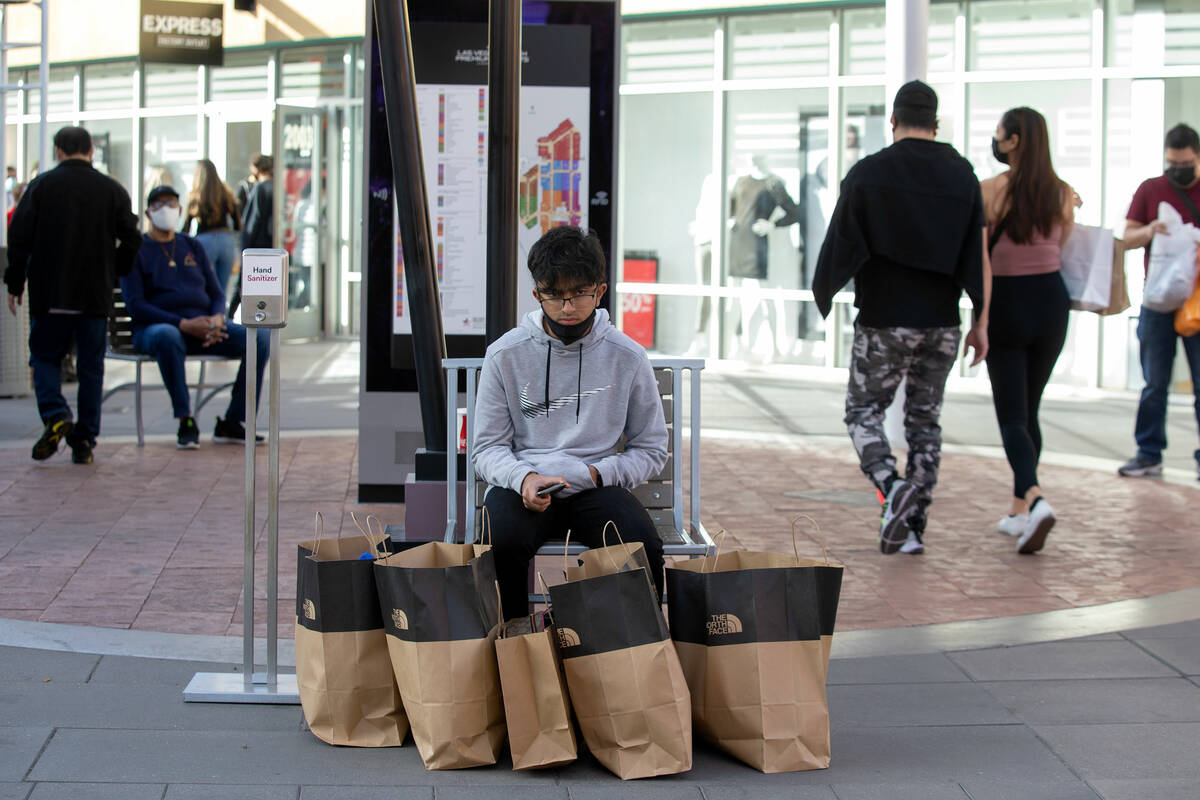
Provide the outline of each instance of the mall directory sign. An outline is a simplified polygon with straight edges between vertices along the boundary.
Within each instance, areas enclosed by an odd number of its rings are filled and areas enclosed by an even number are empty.
[[[522,35],[522,85],[520,94],[518,215],[519,219],[518,309],[522,313],[532,307],[532,285],[522,259],[530,246],[551,227],[568,224],[596,229],[611,264],[616,58],[616,4],[607,2],[525,2]],[[419,121],[433,245],[448,353],[452,357],[482,356],[485,349],[486,312],[488,2],[484,0],[413,0],[409,1]],[[404,277],[404,258],[396,224],[396,197],[393,190],[381,80],[373,67],[369,79],[367,254],[367,384],[370,391],[415,391],[411,335],[411,318]]]
[[[174,0],[141,0],[139,18],[139,56],[143,62],[217,66],[223,65],[224,4],[217,3],[178,2]]]

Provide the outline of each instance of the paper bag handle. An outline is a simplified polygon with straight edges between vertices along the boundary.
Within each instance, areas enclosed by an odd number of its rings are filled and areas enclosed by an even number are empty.
[[[567,573],[569,562],[569,545],[571,533],[571,529],[568,529],[566,535],[564,543],[563,572],[564,580],[567,579]]]
[[[602,530],[602,547],[612,566],[615,573],[621,571],[608,549],[606,538],[606,533],[609,526],[612,526],[623,549],[625,548],[625,544],[614,521],[608,520],[605,524]],[[626,549],[626,556],[628,559],[628,552]]]
[[[480,546],[492,546],[493,542],[490,520],[490,516],[486,504],[481,508],[481,520],[479,542]],[[486,531],[486,542],[484,537],[485,529]]]
[[[714,537],[715,550],[711,559],[714,573],[724,539],[728,532],[724,529],[720,529]],[[702,566],[701,573],[708,572]]]
[[[355,526],[370,546],[372,551],[372,556],[376,559],[380,558],[378,551],[379,546],[386,538],[386,534],[385,529],[381,520],[373,514],[369,514],[366,518],[366,527],[361,523],[355,513],[351,510],[350,515]],[[378,542],[374,539],[374,532],[371,526],[372,518],[379,525],[380,531],[380,538]]]
[[[548,586],[540,570],[536,572],[536,580],[541,583],[541,588],[544,590],[546,598],[546,613],[552,624],[556,626],[552,612],[552,604],[550,600],[550,595]]]
[[[796,535],[796,525],[801,518],[806,519],[815,527],[820,538],[820,545],[822,550],[823,560],[826,565],[830,564],[827,553],[825,538],[822,530],[814,518],[806,514],[798,514],[792,521],[792,540],[794,553],[798,563],[800,560],[797,544]]]
[[[506,623],[502,607],[502,596],[498,581],[494,581],[495,589],[496,587],[497,599],[498,626],[500,629],[499,638],[506,638]]]
[[[315,512],[314,527],[314,539],[313,550],[307,558],[317,560],[319,553],[319,546],[323,533],[323,516],[320,511]]]

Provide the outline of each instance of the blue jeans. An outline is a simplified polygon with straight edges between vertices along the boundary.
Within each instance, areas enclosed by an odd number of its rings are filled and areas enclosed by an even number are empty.
[[[156,358],[164,383],[171,397],[174,416],[180,418],[191,416],[190,398],[186,381],[185,355],[210,354],[241,358],[241,364],[231,391],[230,404],[224,417],[227,422],[245,422],[246,336],[247,329],[235,323],[227,323],[228,338],[203,348],[201,340],[185,334],[175,326],[168,324],[153,324],[133,331],[134,348]],[[256,403],[261,396],[264,370],[269,356],[269,330],[257,329],[258,347],[256,369],[257,376]]]
[[[31,318],[29,341],[30,359],[39,413],[43,423],[72,418],[72,412],[61,390],[61,366],[73,338],[76,348],[76,369],[78,380],[78,416],[73,431],[67,438],[69,443],[85,441],[93,446],[100,430],[105,344],[107,321],[104,316],[55,314],[33,314]]]
[[[1174,329],[1174,313],[1163,313],[1141,307],[1137,330],[1141,366],[1145,383],[1142,391],[1136,416],[1135,435],[1139,456],[1152,461],[1161,461],[1162,452],[1167,447],[1166,428],[1167,400],[1176,349],[1176,339],[1182,339],[1184,352],[1191,373],[1195,398],[1194,405],[1198,431],[1200,431],[1200,334],[1181,338]],[[1200,464],[1200,448],[1193,454]]]
[[[237,243],[238,239],[237,234],[227,231],[218,231],[199,234],[195,237],[204,250],[209,261],[216,274],[217,281],[228,303],[229,295],[229,281],[238,256]]]

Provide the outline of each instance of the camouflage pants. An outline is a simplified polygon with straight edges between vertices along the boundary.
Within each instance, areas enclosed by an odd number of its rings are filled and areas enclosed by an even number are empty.
[[[923,531],[928,507],[937,481],[941,446],[940,414],[946,380],[957,356],[960,334],[958,327],[918,328],[871,328],[856,325],[844,419],[859,458],[862,471],[881,489],[888,478],[896,474],[896,463],[883,427],[885,411],[891,405],[898,386],[907,378],[904,408],[904,426],[908,449],[907,469],[904,478],[918,488],[919,508],[909,520],[913,530]]]

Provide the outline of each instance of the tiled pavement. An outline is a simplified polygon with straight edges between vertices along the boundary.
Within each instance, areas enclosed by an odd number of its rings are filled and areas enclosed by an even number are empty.
[[[800,549],[804,555],[820,555],[822,534],[829,558],[847,566],[837,628],[844,631],[1006,616],[1105,603],[1195,587],[1200,581],[1200,526],[1195,524],[1196,488],[1154,481],[1127,480],[1093,470],[1045,466],[1041,478],[1061,520],[1038,556],[1017,556],[1013,540],[994,531],[995,520],[1005,511],[1010,477],[1005,462],[982,456],[947,453],[931,513],[925,556],[880,556],[875,540],[878,505],[844,440],[779,436],[769,438],[705,436],[702,447],[705,485],[703,515],[709,531],[727,530],[731,547],[790,552],[792,519],[804,513],[819,523],[821,535],[804,519],[797,528]],[[65,454],[39,465],[29,461],[25,448],[0,449],[0,617],[186,633],[241,635],[243,448],[209,445],[198,451],[177,451],[169,441],[157,440],[140,449],[129,443],[101,447],[94,466],[73,466]],[[288,436],[280,446],[280,633],[287,636],[293,623],[295,543],[312,535],[314,512],[322,511],[327,534],[353,529],[349,513],[375,513],[386,523],[403,523],[403,506],[356,504],[356,441],[349,436]],[[265,448],[260,448],[258,570],[265,576]],[[258,628],[265,632],[265,604],[257,603]]]

